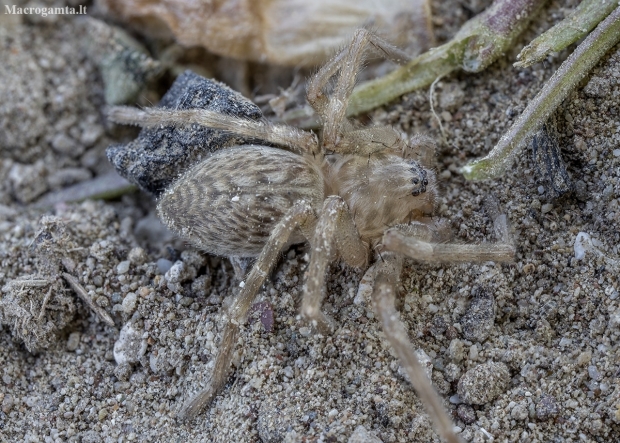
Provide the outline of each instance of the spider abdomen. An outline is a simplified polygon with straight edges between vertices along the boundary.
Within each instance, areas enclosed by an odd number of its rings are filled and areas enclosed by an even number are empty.
[[[163,194],[158,204],[159,215],[168,227],[183,238],[210,253],[222,256],[241,256],[250,257],[259,255],[275,225],[295,202],[305,200],[313,207],[320,208],[324,197],[324,188],[322,174],[310,160],[285,150],[261,146],[250,145],[225,149],[210,156],[184,174]],[[296,237],[291,243],[304,240]]]

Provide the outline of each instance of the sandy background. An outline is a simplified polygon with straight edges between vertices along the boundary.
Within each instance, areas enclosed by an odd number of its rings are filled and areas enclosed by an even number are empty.
[[[103,116],[104,90],[99,70],[83,50],[84,30],[74,17],[22,18],[0,17],[0,147],[0,322],[0,441],[53,442],[189,441],[222,442],[347,442],[359,424],[382,442],[439,441],[419,401],[402,374],[367,303],[353,303],[362,272],[338,263],[331,266],[324,309],[341,325],[332,337],[315,336],[299,326],[296,315],[307,256],[303,246],[289,250],[260,295],[260,309],[275,316],[272,331],[255,317],[245,329],[232,378],[209,410],[190,423],[178,423],[174,417],[184,400],[205,382],[222,328],[220,309],[237,289],[228,261],[202,256],[165,233],[153,215],[153,202],[138,192],[113,201],[57,204],[49,210],[34,207],[38,199],[74,183],[85,182],[110,170],[103,151],[110,144],[136,135],[107,124]],[[611,442],[620,440],[620,301],[618,297],[620,257],[620,52],[616,46],[555,114],[560,146],[575,191],[559,200],[551,199],[526,150],[503,179],[482,183],[465,182],[457,168],[490,150],[569,52],[563,52],[531,68],[516,71],[511,65],[520,47],[559,20],[576,2],[552,2],[543,10],[510,52],[481,75],[455,74],[438,83],[437,100],[446,140],[439,148],[437,170],[441,188],[438,215],[449,220],[456,242],[494,241],[492,225],[484,210],[484,197],[494,194],[510,220],[517,251],[515,263],[437,266],[406,264],[400,308],[414,344],[428,355],[433,383],[444,399],[465,442]],[[440,139],[440,130],[430,111],[427,91],[408,95],[370,114],[373,120]],[[445,41],[473,14],[490,2],[436,1],[432,2],[438,40]],[[87,309],[59,273],[66,270],[76,277],[95,303],[112,316],[116,327],[108,326]],[[578,232],[588,232],[600,254],[587,252],[582,261],[575,258],[574,246]],[[165,78],[142,93],[139,103],[156,102],[165,88]],[[482,392],[471,387],[458,395],[457,382],[465,374],[484,383]],[[129,362],[117,365],[114,350],[122,327],[125,350],[117,348],[117,357]],[[42,320],[37,318],[42,301],[51,287],[51,296]],[[483,405],[466,405],[462,398],[482,397]],[[497,397],[485,402],[487,392]]]

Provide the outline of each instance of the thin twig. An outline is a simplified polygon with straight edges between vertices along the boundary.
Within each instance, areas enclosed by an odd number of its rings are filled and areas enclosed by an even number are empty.
[[[76,278],[69,274],[63,271],[62,276],[66,280],[76,293],[88,306],[92,310],[107,324],[113,327],[115,326],[114,322],[110,316],[101,307],[94,303],[92,299],[89,296],[87,292],[77,280]]]
[[[436,120],[439,126],[444,142],[447,142],[447,137],[443,125],[439,116],[435,111],[434,102],[435,88],[437,84],[444,76],[438,76],[433,82],[429,90],[429,97],[430,109],[432,114]]]
[[[611,13],[617,5],[616,1],[587,0],[583,0],[565,19],[532,41],[521,51],[517,57],[518,62],[514,63],[514,67],[527,67],[532,65],[545,59],[549,53],[560,51],[584,37]]]
[[[363,83],[356,87],[350,98],[347,115],[357,115],[382,105],[406,93],[429,86],[435,79],[460,69],[470,72],[479,72],[483,70],[505,53],[513,44],[516,38],[525,28],[538,9],[544,4],[546,0],[495,0],[492,5],[482,13],[465,23],[452,40],[441,46],[433,48],[417,57],[407,64],[380,78]]]
[[[43,318],[45,310],[50,299],[52,294],[53,286],[50,286],[50,287],[43,301],[38,318],[38,322],[41,322]]]
[[[16,279],[8,282],[9,287],[13,288],[17,287],[21,287],[22,290],[27,287],[43,287],[49,285],[50,281],[46,279]]]
[[[496,178],[502,175],[509,166],[515,156],[539,127],[546,122],[549,117],[577,85],[612,47],[620,41],[620,6],[618,6],[577,48],[552,76],[537,95],[529,104],[518,119],[487,156],[469,163],[462,168],[463,175],[469,180],[479,180]]]

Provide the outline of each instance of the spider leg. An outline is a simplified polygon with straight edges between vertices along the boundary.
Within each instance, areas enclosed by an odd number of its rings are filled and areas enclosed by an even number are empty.
[[[415,260],[432,263],[441,262],[465,263],[491,261],[504,262],[510,262],[514,260],[515,250],[514,244],[507,243],[460,244],[442,243],[433,243],[421,240],[403,233],[397,228],[393,228],[386,231],[383,238],[383,244],[386,250],[400,253]]]
[[[449,443],[458,443],[461,441],[454,432],[452,422],[445,410],[440,398],[432,386],[416,356],[411,342],[408,337],[407,330],[400,317],[395,307],[395,289],[402,267],[402,257],[390,252],[383,254],[383,260],[378,270],[372,295],[372,306],[382,324],[385,335],[398,357],[412,384],[423,403],[434,423],[438,433]]]
[[[436,164],[436,144],[434,140],[426,135],[416,134],[410,138],[406,148],[403,153],[404,158],[410,158],[419,162],[424,168],[434,168]]]
[[[409,60],[409,55],[365,29],[360,29],[355,32],[351,44],[340,52],[335,58],[318,71],[309,83],[307,91],[307,100],[321,118],[323,122],[323,145],[326,150],[335,150],[339,140],[343,123],[346,119],[346,110],[349,102],[349,98],[354,88],[357,75],[363,61],[363,55],[369,45],[387,58],[400,63]],[[339,75],[332,94],[328,99],[325,95],[324,89],[329,81],[339,70]]]
[[[161,108],[152,108],[140,109],[124,106],[115,106],[108,109],[108,118],[115,123],[128,124],[154,128],[164,125],[179,127],[184,127],[196,124],[248,137],[255,138],[287,148],[294,152],[301,154],[319,152],[317,137],[313,134],[291,126],[274,124],[265,120],[254,120],[237,117],[203,109],[174,110]]]
[[[308,203],[301,201],[292,206],[283,218],[275,227],[257,260],[247,277],[241,290],[228,310],[228,322],[225,327],[213,370],[208,386],[184,404],[178,416],[183,419],[191,419],[218,394],[229,376],[233,351],[238,339],[241,327],[246,320],[247,314],[258,291],[271,270],[275,264],[282,249],[287,243],[292,233],[298,228],[305,233],[310,232],[315,222],[316,217],[312,208]]]
[[[365,267],[368,259],[368,245],[362,241],[346,204],[340,196],[330,196],[325,201],[317,223],[312,241],[312,251],[302,300],[301,315],[321,332],[325,333],[333,330],[330,319],[320,310],[325,284],[326,268],[337,252],[349,265],[356,267]]]
[[[437,241],[441,234],[441,225],[419,222],[396,226],[386,231],[380,248],[384,251],[381,256],[384,259],[376,263],[374,287],[372,293],[372,305],[383,326],[386,337],[397,354],[415,389],[428,411],[438,432],[444,440],[450,443],[458,443],[460,440],[453,430],[452,422],[443,407],[440,399],[430,383],[422,367],[418,361],[408,337],[406,328],[400,319],[395,307],[395,289],[402,267],[403,255],[417,260],[431,262],[477,262],[490,260],[497,261],[512,261],[516,250],[511,243],[505,214],[495,213],[495,231],[500,243],[469,245],[442,243]]]
[[[465,244],[443,243],[436,241],[437,236],[428,234],[421,236],[420,226],[424,223],[415,223],[407,225],[399,225],[389,229],[384,233],[382,244],[385,250],[397,252],[417,261],[434,263],[439,262],[465,263],[491,261],[504,262],[510,262],[514,260],[514,256],[516,251],[509,234],[507,218],[505,214],[501,214],[495,208],[492,215],[494,219],[494,230],[499,243]]]
[[[376,256],[379,258],[367,269],[360,282],[354,302],[360,304],[365,302],[371,300],[371,295],[374,289],[374,285],[379,272],[385,273],[385,261],[383,257],[386,253],[383,244],[379,244],[375,249]],[[443,224],[435,222],[429,219],[421,219],[424,221],[412,221],[404,225],[397,225],[398,229],[411,236],[427,241],[441,241],[445,236]],[[394,271],[398,276],[400,271]],[[390,252],[386,257],[391,257]]]

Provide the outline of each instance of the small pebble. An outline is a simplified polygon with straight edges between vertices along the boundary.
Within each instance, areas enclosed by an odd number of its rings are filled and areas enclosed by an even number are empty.
[[[136,308],[137,298],[136,294],[132,292],[129,292],[125,297],[122,302],[122,307],[124,312],[128,314],[129,314],[133,313]]]
[[[449,111],[454,111],[458,110],[463,103],[465,99],[465,93],[461,87],[458,83],[448,83],[443,86],[443,89],[439,95],[439,104],[440,108],[445,109]]]
[[[132,323],[126,323],[120,331],[119,337],[114,345],[114,358],[117,364],[130,363],[136,363],[145,353],[147,348],[147,344],[146,340],[142,338],[142,333],[133,328]]]
[[[478,358],[478,346],[475,344],[473,344],[470,348],[469,350],[468,359],[472,361],[476,361]]]
[[[117,365],[117,366],[114,370],[114,375],[121,381],[127,381],[131,375],[133,371],[132,365],[128,363],[124,363]]]
[[[194,268],[188,265],[184,262],[179,260],[174,263],[167,271],[164,276],[165,280],[169,283],[182,283],[186,281],[191,280],[196,277],[197,272]]]
[[[585,256],[585,252],[592,249],[592,243],[591,238],[588,233],[583,232],[579,232],[575,240],[574,247],[574,255],[576,260],[583,260]]]
[[[173,264],[171,261],[163,258],[161,258],[157,260],[157,267],[160,274],[166,274]]]
[[[148,257],[145,250],[143,248],[139,247],[135,247],[130,250],[128,254],[128,258],[129,262],[135,265],[140,265],[144,263],[148,260]]]
[[[461,370],[459,366],[453,363],[450,363],[445,366],[444,373],[444,377],[445,377],[447,381],[452,382],[456,381],[460,378],[461,374]]]
[[[365,426],[359,425],[354,431],[346,443],[382,443],[382,441],[372,433],[366,430]]]
[[[495,300],[492,294],[488,291],[478,288],[464,315],[460,321],[462,328],[463,335],[467,340],[476,341],[481,343],[487,339],[494,325],[496,307]]]
[[[102,408],[98,413],[98,417],[99,421],[103,421],[108,415],[108,411],[104,408]]]
[[[472,406],[464,404],[460,404],[457,408],[457,414],[460,419],[466,424],[471,424],[476,421],[476,415],[474,410]]]
[[[90,124],[84,128],[80,138],[80,143],[86,147],[90,147],[94,145],[101,136],[103,135],[104,131],[103,127],[99,125]]]
[[[525,404],[520,403],[513,407],[513,408],[510,415],[513,419],[521,421],[525,420],[528,416],[528,410]]]
[[[504,363],[489,362],[477,366],[471,369],[464,374],[459,381],[457,389],[458,395],[464,403],[481,405],[492,401],[505,391],[510,380],[510,374],[508,368]]]
[[[81,333],[76,331],[69,334],[68,340],[67,343],[67,350],[71,351],[75,351],[78,348],[81,336]]]
[[[194,299],[190,297],[181,297],[178,302],[181,306],[185,306],[186,307],[190,305],[194,302]]]
[[[464,347],[463,342],[459,339],[453,339],[450,343],[447,352],[448,356],[456,363],[458,363],[462,361],[464,357]]]
[[[592,365],[588,367],[588,373],[591,379],[595,381],[601,381],[603,378],[602,374],[599,372],[596,366]]]
[[[59,133],[52,139],[51,144],[53,149],[58,152],[62,154],[71,155],[75,153],[76,149],[76,142],[70,137],[63,133]]]
[[[544,421],[549,419],[558,415],[560,411],[556,400],[553,396],[547,395],[543,395],[540,399],[536,405],[536,417],[540,420]]]
[[[130,261],[126,260],[119,263],[116,268],[117,272],[118,275],[126,274],[129,270],[130,265]]]

